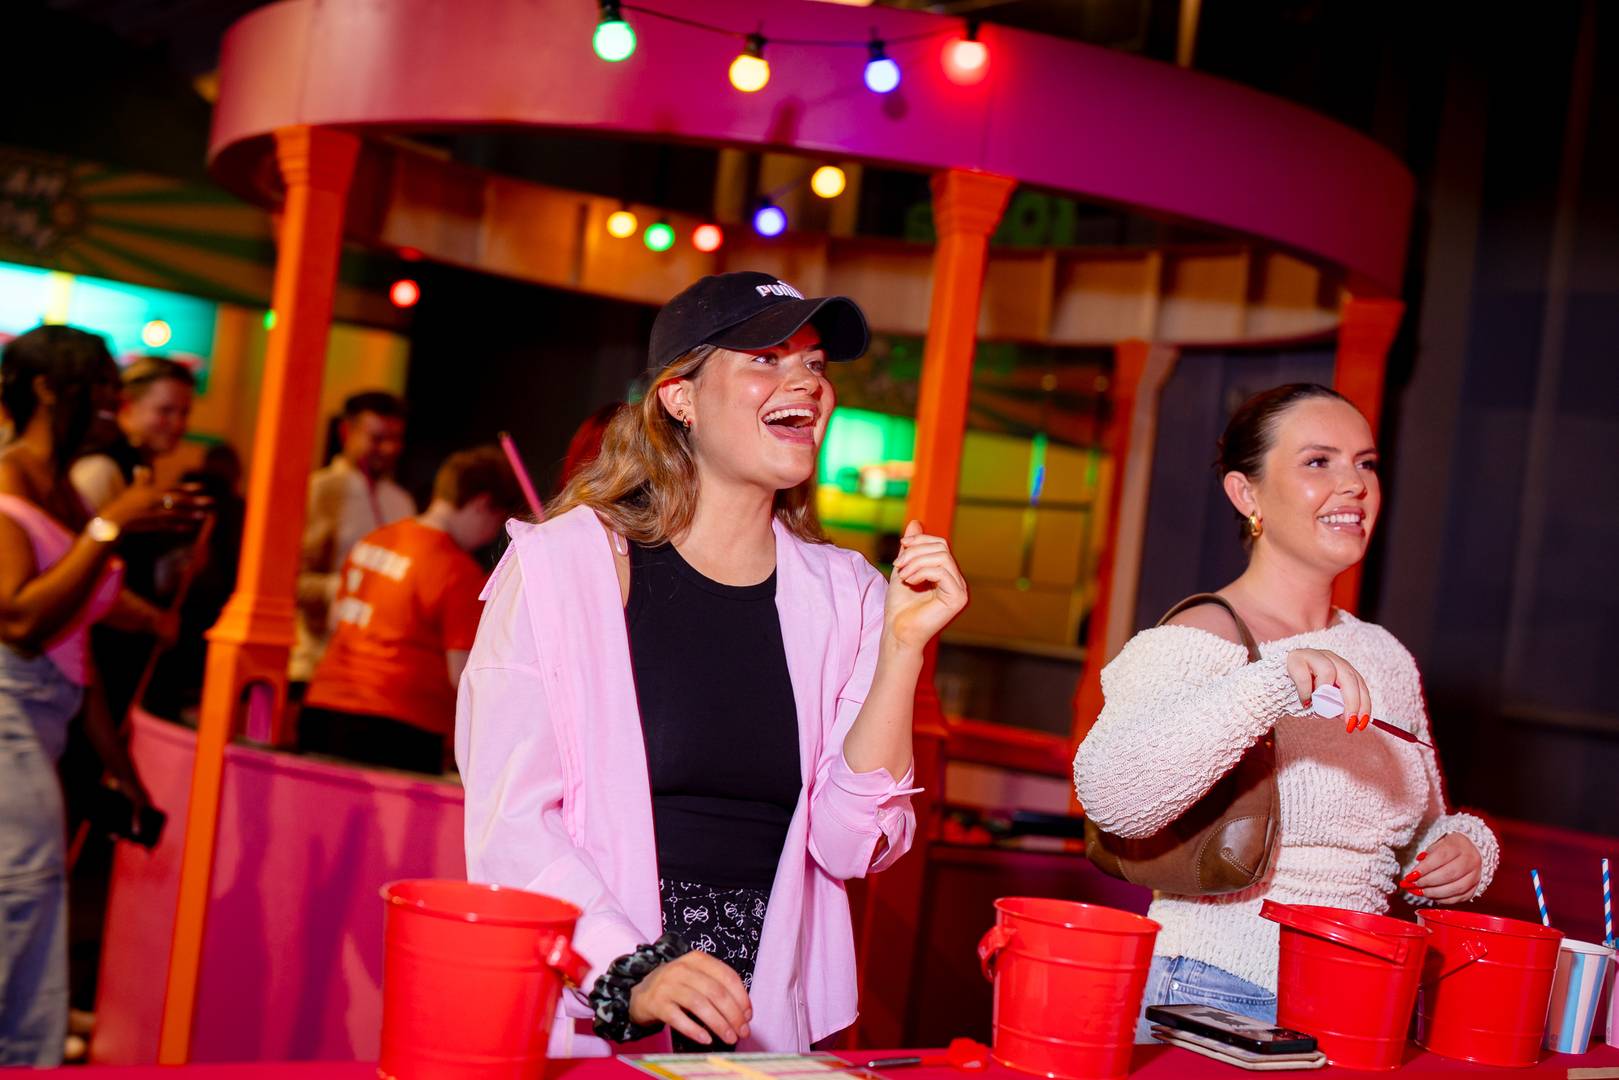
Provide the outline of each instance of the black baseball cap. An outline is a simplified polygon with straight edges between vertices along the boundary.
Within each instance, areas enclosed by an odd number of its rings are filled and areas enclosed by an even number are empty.
[[[864,354],[869,344],[869,328],[860,307],[847,297],[805,298],[797,289],[771,275],[752,270],[705,276],[670,300],[659,312],[652,327],[648,370],[655,373],[696,347],[706,344],[737,350],[765,349],[782,343],[808,323],[820,333],[822,349],[830,361],[850,361]]]

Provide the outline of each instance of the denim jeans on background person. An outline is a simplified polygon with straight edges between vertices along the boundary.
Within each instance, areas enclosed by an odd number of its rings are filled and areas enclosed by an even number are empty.
[[[68,999],[64,813],[56,764],[65,744],[69,723],[80,707],[84,691],[65,677],[47,656],[27,658],[0,644],[0,1066],[53,1066],[61,1063],[67,1029]]]
[[[1149,971],[1136,1031],[1136,1044],[1152,1043],[1151,1024],[1145,1017],[1146,1008],[1153,1005],[1190,1004],[1206,1005],[1274,1024],[1276,1016],[1276,994],[1217,967],[1185,956],[1153,956]]]

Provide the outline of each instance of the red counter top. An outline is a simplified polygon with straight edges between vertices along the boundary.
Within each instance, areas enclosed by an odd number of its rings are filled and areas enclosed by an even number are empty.
[[[368,1063],[302,1063],[200,1064],[173,1068],[151,1067],[79,1067],[51,1071],[98,1080],[375,1080],[375,1066]],[[1277,1074],[1316,1077],[1394,1077],[1403,1080],[1414,1078],[1496,1075],[1503,1078],[1554,1077],[1564,1080],[1571,1068],[1619,1068],[1619,1049],[1598,1043],[1585,1056],[1546,1054],[1536,1068],[1517,1070],[1474,1065],[1428,1054],[1413,1046],[1402,1069],[1389,1073],[1373,1073],[1329,1067],[1312,1072]],[[1176,1048],[1154,1046],[1138,1048],[1131,1077],[1146,1080],[1230,1080],[1243,1074],[1234,1068]],[[552,1063],[546,1080],[631,1080],[645,1075],[611,1059],[577,1059]],[[1026,1080],[1028,1075],[993,1064],[985,1073],[969,1074],[945,1068],[903,1068],[886,1071],[897,1080],[962,1080],[969,1076],[989,1080]],[[840,1052],[840,1056],[852,1060],[895,1055],[903,1051]]]

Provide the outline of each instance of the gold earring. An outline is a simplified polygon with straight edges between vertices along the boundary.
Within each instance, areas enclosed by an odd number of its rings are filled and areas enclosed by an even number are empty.
[[[692,427],[692,422],[689,415],[682,415],[681,421],[685,429],[689,432]]]
[[[1263,533],[1263,526],[1259,515],[1256,510],[1248,516],[1248,530],[1251,539],[1257,540]]]

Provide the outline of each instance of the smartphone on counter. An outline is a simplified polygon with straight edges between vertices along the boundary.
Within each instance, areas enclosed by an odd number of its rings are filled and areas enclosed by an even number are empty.
[[[1149,1007],[1146,1011],[1147,1020],[1168,1027],[1197,1034],[1259,1054],[1305,1054],[1317,1050],[1317,1041],[1313,1036],[1273,1025],[1264,1021],[1205,1005],[1161,1005]]]

